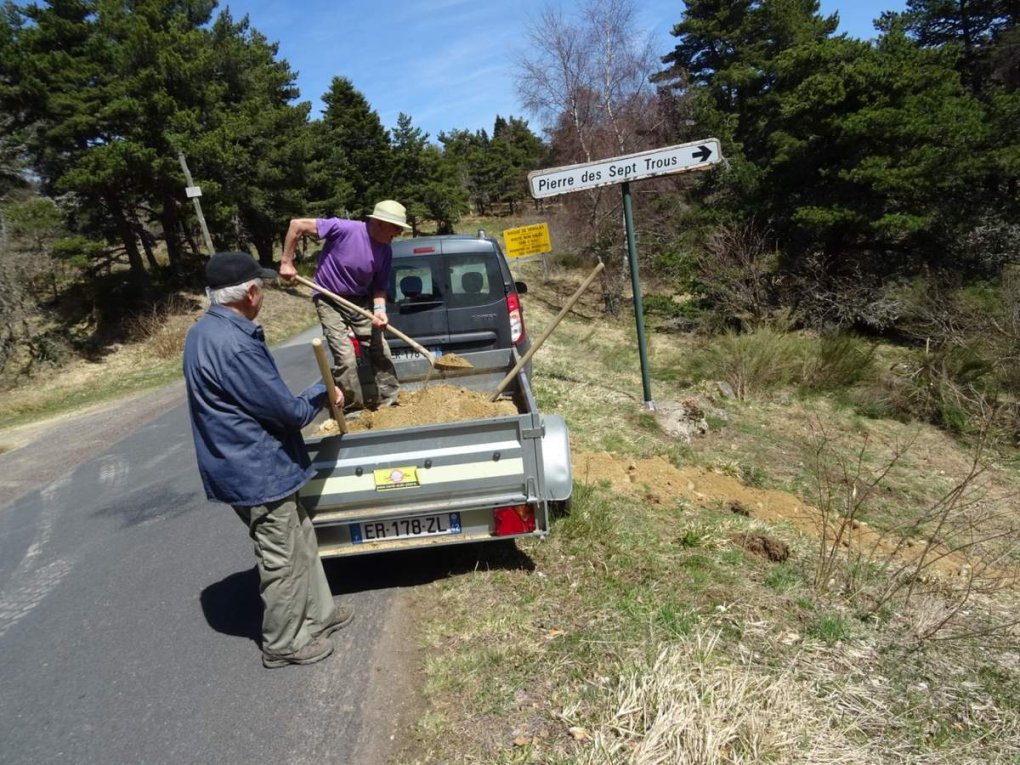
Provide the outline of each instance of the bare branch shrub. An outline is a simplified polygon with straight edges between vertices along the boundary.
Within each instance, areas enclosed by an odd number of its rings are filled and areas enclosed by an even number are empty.
[[[899,324],[900,330],[920,347],[894,368],[890,381],[894,399],[911,415],[963,434],[975,433],[978,423],[989,421],[993,424],[989,435],[1016,445],[1020,436],[1020,267],[1008,267],[1003,270],[1000,285],[981,285],[965,288],[956,287],[950,279],[930,278],[898,290],[903,315]]]
[[[141,313],[130,319],[129,334],[133,341],[140,342],[148,353],[156,358],[169,359],[178,357],[182,354],[187,331],[194,323],[194,302],[174,294],[153,306],[148,312]]]
[[[895,610],[910,626],[912,636],[919,641],[966,636],[974,631],[957,618],[974,605],[975,596],[996,593],[1016,579],[1009,564],[1020,549],[1020,526],[1009,496],[991,496],[982,480],[985,441],[978,442],[968,471],[936,501],[915,513],[904,512],[902,521],[887,529],[874,528],[864,520],[907,454],[914,448],[915,437],[894,447],[890,456],[872,470],[867,467],[869,440],[866,436],[852,457],[845,456],[836,443],[822,432],[815,446],[810,468],[815,480],[821,527],[814,573],[814,588],[821,593],[839,591],[856,604],[864,618]],[[1004,634],[1019,621],[1011,617],[980,629]]]
[[[933,351],[928,348],[915,354],[913,364],[899,368],[902,389],[909,411],[921,420],[932,423],[956,433],[966,433],[974,431],[977,423],[988,419],[989,403],[976,386],[989,370],[988,365],[970,347],[950,346]]]
[[[709,235],[704,252],[698,260],[701,292],[716,314],[728,325],[752,330],[768,322],[776,307],[777,291],[781,281],[778,270],[779,254],[769,229],[750,220],[742,224],[719,227]]]
[[[960,239],[958,248],[961,261],[971,270],[982,278],[994,278],[1012,263],[1016,264],[1017,254],[1020,250],[1020,224],[1002,217],[1001,213],[992,213],[983,217]]]
[[[855,266],[850,273],[845,273],[842,265],[836,267],[823,254],[815,253],[805,259],[797,273],[788,275],[784,288],[784,299],[795,306],[799,318],[804,326],[817,329],[844,329],[856,326],[878,331],[884,331],[894,326],[902,312],[901,301],[895,292],[874,274],[869,274]]]

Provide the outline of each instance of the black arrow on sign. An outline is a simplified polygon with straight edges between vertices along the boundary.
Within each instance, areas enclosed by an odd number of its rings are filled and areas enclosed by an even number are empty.
[[[707,160],[712,154],[712,150],[708,147],[704,145],[698,146],[698,150],[692,153],[692,157],[693,157],[703,162]]]

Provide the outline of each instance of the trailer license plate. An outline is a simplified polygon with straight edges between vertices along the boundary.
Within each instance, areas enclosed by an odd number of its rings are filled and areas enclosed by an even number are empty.
[[[461,528],[459,513],[444,514],[387,520],[353,524],[349,525],[352,543],[357,544],[379,540],[387,540],[403,538],[413,538],[460,534]]]

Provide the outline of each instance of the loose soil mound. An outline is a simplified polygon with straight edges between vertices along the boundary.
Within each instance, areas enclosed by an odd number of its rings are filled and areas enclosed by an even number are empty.
[[[677,468],[661,457],[636,459],[603,452],[595,453],[573,450],[572,459],[574,480],[593,483],[606,480],[614,491],[635,495],[655,504],[669,504],[680,498],[772,523],[787,523],[799,532],[817,538],[825,531],[827,539],[835,539],[837,518],[825,518],[821,511],[787,492],[749,487],[732,477],[701,467]],[[880,532],[861,522],[854,522],[852,527],[843,530],[841,545],[871,557],[894,556],[904,561],[916,561],[922,554],[935,572],[944,577],[961,576],[971,571],[982,572],[983,578],[1015,586],[1018,580],[1016,567],[992,567],[959,551],[950,551],[939,545],[928,548],[922,540],[898,541],[893,534]]]
[[[347,420],[349,433],[377,429],[387,429],[479,419],[497,416],[517,415],[517,411],[512,401],[506,400],[490,402],[487,395],[476,391],[444,384],[440,384],[409,391],[401,390],[398,405],[362,413],[357,419]],[[336,432],[335,426],[330,419],[318,432],[323,435]]]

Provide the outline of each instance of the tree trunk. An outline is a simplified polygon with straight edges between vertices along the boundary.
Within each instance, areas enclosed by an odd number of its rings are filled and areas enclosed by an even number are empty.
[[[258,260],[263,267],[269,268],[273,268],[273,235],[267,235],[265,236],[260,235],[253,236],[251,240],[258,254]]]
[[[183,265],[180,246],[180,240],[178,236],[179,222],[179,214],[176,201],[172,194],[165,194],[163,202],[162,213],[160,217],[170,265],[174,272],[179,275],[183,274]]]
[[[193,255],[198,255],[201,251],[196,241],[182,219],[178,221],[183,236],[189,247]]]
[[[150,237],[148,233],[138,220],[136,216],[132,216],[133,227],[136,231],[143,248],[150,272],[155,272],[159,270],[159,265],[155,257]]]
[[[108,197],[107,202],[119,234],[124,245],[129,263],[131,281],[139,288],[146,289],[149,285],[149,276],[145,269],[141,254],[139,250],[135,232],[122,207],[120,201],[114,197]]]

